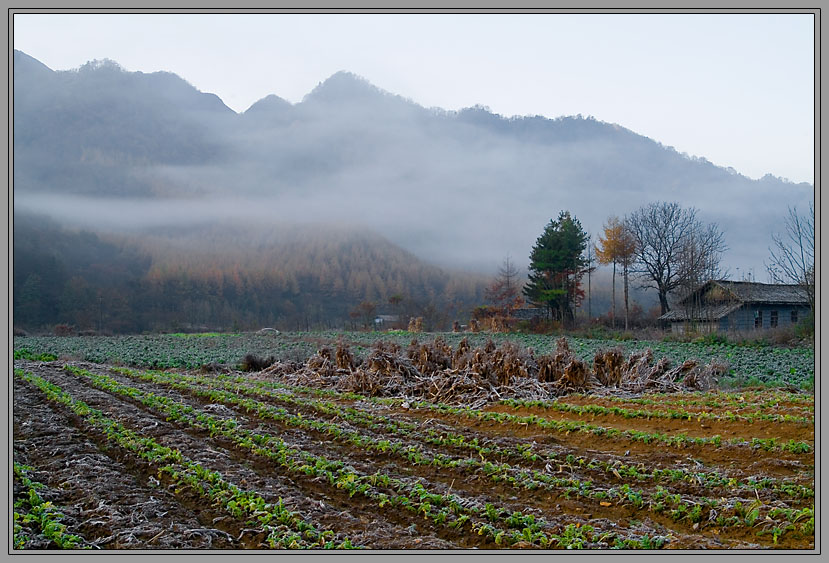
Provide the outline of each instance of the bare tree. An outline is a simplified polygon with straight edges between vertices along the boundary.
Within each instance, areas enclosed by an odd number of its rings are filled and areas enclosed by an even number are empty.
[[[588,306],[588,325],[592,320],[591,297],[591,274],[595,269],[593,265],[594,263],[594,257],[592,253],[594,246],[592,242],[592,234],[588,233],[587,250],[587,266],[588,288],[587,296]]]
[[[364,328],[367,329],[373,327],[376,310],[376,304],[370,301],[364,301],[355,307],[349,314],[352,319],[362,319]]]
[[[726,277],[719,266],[721,254],[726,250],[722,234],[716,224],[712,223],[706,226],[698,224],[684,243],[679,256],[679,292],[686,296],[690,296],[708,280]],[[695,299],[686,299],[685,304],[686,315],[690,319],[699,318],[702,305],[701,300],[701,295],[697,295]]]
[[[512,311],[523,304],[523,300],[521,296],[520,272],[512,261],[508,255],[504,260],[493,283],[485,290],[486,298],[493,303],[496,308],[508,319],[511,315]]]
[[[785,235],[777,233],[772,236],[773,246],[769,248],[770,252],[770,264],[766,264],[771,280],[777,283],[791,283],[801,285],[806,293],[811,310],[814,311],[815,301],[815,225],[814,206],[810,202],[808,215],[798,215],[796,208],[789,208],[789,213],[785,221],[786,231]]]
[[[636,258],[629,271],[642,280],[642,287],[657,289],[662,315],[670,310],[668,296],[677,290],[685,289],[695,280],[700,281],[703,276],[717,271],[721,254],[726,248],[723,241],[723,234],[715,223],[704,225],[696,217],[697,210],[693,208],[683,208],[677,203],[656,202],[642,207],[628,217],[627,224],[636,242]]]

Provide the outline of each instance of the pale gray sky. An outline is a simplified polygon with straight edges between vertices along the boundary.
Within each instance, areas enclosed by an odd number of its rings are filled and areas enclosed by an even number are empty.
[[[767,173],[797,181],[814,182],[814,17],[810,14],[368,14],[14,14],[14,46],[56,70],[76,68],[90,60],[109,58],[131,71],[172,71],[200,90],[215,93],[238,113],[270,93],[296,103],[320,82],[341,69],[354,72],[379,87],[423,105],[453,110],[480,104],[501,115],[583,115],[618,124],[670,146],[757,179]]]

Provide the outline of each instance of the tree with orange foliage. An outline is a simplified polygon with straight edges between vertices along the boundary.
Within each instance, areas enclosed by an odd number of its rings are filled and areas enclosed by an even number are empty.
[[[598,240],[599,244],[595,248],[598,261],[602,264],[612,264],[613,268],[612,285],[612,321],[615,329],[616,309],[615,290],[616,266],[621,265],[624,282],[625,330],[628,329],[629,308],[628,297],[628,282],[629,268],[634,258],[636,250],[635,238],[625,222],[615,216],[611,216],[603,227],[603,238],[600,234]]]

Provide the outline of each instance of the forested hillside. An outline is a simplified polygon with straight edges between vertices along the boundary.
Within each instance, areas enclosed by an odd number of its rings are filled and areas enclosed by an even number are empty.
[[[293,328],[362,326],[367,320],[352,314],[361,302],[374,303],[378,312],[402,317],[422,316],[434,328],[447,328],[455,318],[467,319],[471,309],[482,301],[485,276],[447,272],[426,263],[375,234],[356,228],[299,226],[240,228],[220,224],[189,229],[185,235],[162,229],[142,236],[100,235],[91,232],[65,229],[47,219],[23,216],[14,225],[14,326],[33,329],[56,324],[73,324],[77,329],[110,332],[135,332],[176,329],[248,329],[270,326]]]

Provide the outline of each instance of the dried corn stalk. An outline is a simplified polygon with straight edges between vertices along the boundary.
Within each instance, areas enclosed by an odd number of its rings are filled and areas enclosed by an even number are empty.
[[[601,350],[596,352],[594,356],[593,367],[594,374],[600,383],[605,386],[614,387],[619,386],[622,380],[622,367],[624,363],[624,357],[620,348],[614,348],[609,350]]]
[[[562,376],[556,380],[556,384],[559,388],[574,391],[583,391],[590,387],[589,380],[590,372],[587,364],[576,358],[572,358],[566,365],[562,372]]]
[[[354,358],[348,346],[338,342],[336,353],[336,365],[338,369],[353,370],[356,366]]]
[[[590,390],[601,393],[611,385],[615,394],[642,393],[648,391],[672,392],[687,389],[706,389],[729,368],[716,362],[704,366],[694,359],[672,369],[667,357],[655,361],[651,349],[633,353],[625,360],[619,348],[597,352],[591,366],[574,355],[564,337],[557,339],[555,353],[535,358],[532,350],[524,350],[511,341],[498,347],[490,338],[482,347],[473,348],[466,337],[454,349],[438,336],[432,342],[421,344],[414,338],[403,354],[398,344],[377,341],[371,354],[361,362],[354,357],[346,345],[340,341],[335,352],[324,346],[303,365],[296,363],[277,363],[255,377],[279,377],[284,381],[299,385],[323,385],[374,396],[420,397],[431,401],[472,406],[509,397],[525,399],[546,399],[570,392]]]

